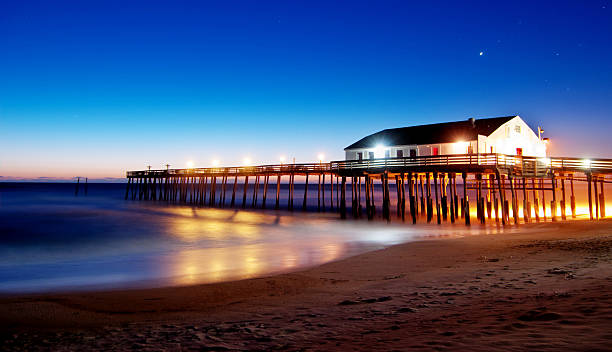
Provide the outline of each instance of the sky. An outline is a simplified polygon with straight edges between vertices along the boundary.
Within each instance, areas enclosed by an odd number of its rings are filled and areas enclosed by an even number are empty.
[[[277,164],[281,156],[297,162],[314,162],[321,153],[327,161],[344,159],[343,148],[362,137],[382,129],[483,117],[519,115],[533,127],[542,126],[550,140],[550,155],[612,158],[612,14],[611,1],[329,1],[14,1],[0,0],[0,180],[47,177],[54,178],[88,177],[92,179],[122,178],[127,170],[186,166],[189,161],[204,168],[217,159],[221,165],[239,165],[248,157],[252,163]]]

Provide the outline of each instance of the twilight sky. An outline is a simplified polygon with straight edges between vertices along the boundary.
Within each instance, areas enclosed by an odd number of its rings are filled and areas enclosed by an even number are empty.
[[[315,161],[321,152],[328,159],[343,159],[343,148],[365,135],[387,128],[491,116],[520,115],[534,128],[541,124],[551,141],[550,155],[612,157],[612,2],[603,0],[573,1],[455,1],[422,1],[417,4],[407,1],[256,1],[0,1],[0,175],[4,180],[19,178],[87,176],[91,178],[122,177],[127,169],[161,168],[164,163],[183,168],[190,159],[198,166],[210,166],[213,158],[225,165],[241,164],[246,156],[256,163],[277,163],[281,155],[299,162]]]

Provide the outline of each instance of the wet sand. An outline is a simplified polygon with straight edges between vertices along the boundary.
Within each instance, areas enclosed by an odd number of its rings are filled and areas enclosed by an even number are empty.
[[[427,240],[402,244],[294,273],[225,283],[154,289],[62,294],[7,296],[0,298],[0,350],[164,350],[168,351],[203,350],[454,350],[458,351],[525,350],[553,351],[566,350],[609,350],[612,343],[612,220],[595,222],[580,221],[522,225],[516,233]]]

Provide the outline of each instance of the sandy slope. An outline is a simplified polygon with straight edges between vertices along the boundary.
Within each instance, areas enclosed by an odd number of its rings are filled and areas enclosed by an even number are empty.
[[[0,350],[40,349],[63,350],[127,349],[164,350],[266,350],[274,349],[304,350],[462,350],[480,351],[503,350],[612,350],[612,221],[575,222],[522,226],[517,234],[479,236],[408,243],[354,257],[296,273],[227,283],[173,288],[38,296],[7,297],[0,299]]]

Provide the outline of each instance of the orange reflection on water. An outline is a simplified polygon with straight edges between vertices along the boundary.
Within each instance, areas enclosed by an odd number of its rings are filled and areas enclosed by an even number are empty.
[[[211,248],[191,249],[180,251],[167,259],[163,265],[163,269],[174,285],[186,285],[204,282],[215,282],[256,277],[261,275],[282,272],[301,266],[307,266],[314,265],[337,259],[341,256],[343,252],[340,245],[328,245],[320,244],[325,247],[324,255],[307,255],[316,251],[319,244],[311,243],[311,251],[304,242],[296,244],[302,251],[302,257],[299,256],[296,248],[285,245],[258,244],[223,248]]]

